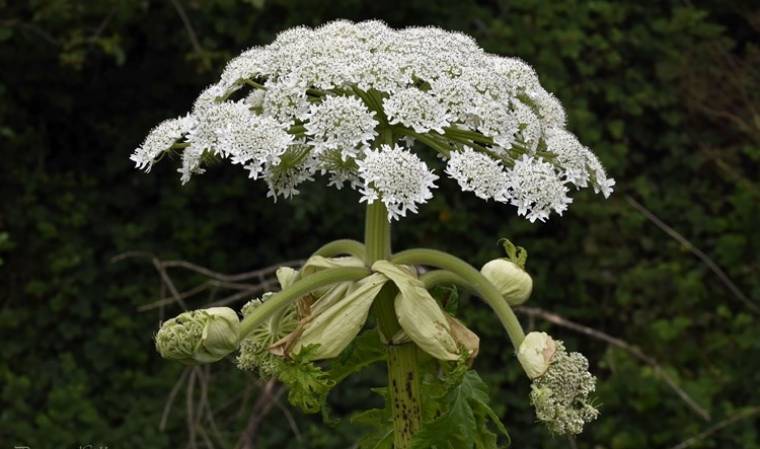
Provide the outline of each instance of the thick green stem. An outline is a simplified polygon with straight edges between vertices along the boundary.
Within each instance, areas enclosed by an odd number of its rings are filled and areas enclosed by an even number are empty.
[[[313,253],[317,255],[325,257],[332,257],[344,255],[348,255],[356,257],[366,262],[366,250],[364,245],[359,241],[348,239],[342,239],[333,241],[322,246]]]
[[[256,308],[241,322],[239,340],[244,339],[258,326],[279,310],[298,298],[302,297],[319,288],[342,281],[358,281],[371,273],[365,268],[353,267],[327,269],[301,279],[297,281],[287,288],[276,293]]]
[[[388,370],[389,388],[394,427],[394,449],[410,449],[413,437],[420,430],[422,413],[422,403],[420,374],[418,369],[417,348],[412,342],[399,345],[388,345]]]
[[[411,249],[392,255],[391,262],[398,264],[427,265],[452,272],[473,288],[478,295],[493,309],[506,331],[515,349],[517,351],[525,336],[522,328],[517,318],[509,305],[503,298],[499,291],[476,269],[464,261],[452,255],[441,251],[429,249]]]
[[[429,290],[440,285],[457,285],[471,292],[474,292],[474,288],[470,285],[459,276],[447,270],[433,270],[427,272],[420,276],[420,281],[422,281],[426,289]]]
[[[408,449],[411,445],[412,437],[421,427],[422,405],[420,374],[418,370],[417,347],[412,342],[399,345],[389,344],[387,361],[388,373],[388,388],[394,427],[394,449]],[[379,200],[367,206],[365,235],[366,261],[368,267],[378,260],[391,258],[390,227],[385,206]],[[390,342],[400,328],[394,309],[394,300],[398,291],[394,284],[390,282],[385,285],[376,298],[372,309],[377,320],[379,330],[384,340]]]

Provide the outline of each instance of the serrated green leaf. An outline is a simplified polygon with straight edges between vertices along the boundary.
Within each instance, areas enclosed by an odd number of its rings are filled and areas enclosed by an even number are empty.
[[[386,359],[386,351],[377,331],[373,329],[364,332],[357,336],[349,346],[345,349],[341,355],[333,364],[329,373],[330,378],[336,383],[340,382],[350,375],[360,371],[368,366]]]
[[[335,383],[324,370],[309,360],[310,352],[316,349],[316,344],[305,348],[292,360],[284,361],[276,368],[275,376],[289,388],[288,397],[289,402],[306,413],[316,413],[325,408],[327,395]]]
[[[357,443],[360,449],[393,449],[393,427],[390,412],[387,408],[379,409],[371,409],[352,415],[351,422],[357,424],[368,427],[372,430],[362,437]]]
[[[498,449],[498,434],[491,430],[491,426],[509,440],[507,430],[490,407],[487,387],[474,370],[463,370],[462,365],[458,365],[443,382],[448,386],[446,393],[438,398],[438,409],[433,420],[426,422],[413,439],[411,449]]]

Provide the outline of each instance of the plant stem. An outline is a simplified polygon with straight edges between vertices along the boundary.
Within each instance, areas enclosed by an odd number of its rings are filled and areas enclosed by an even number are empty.
[[[391,258],[391,262],[398,264],[427,265],[452,272],[473,288],[482,299],[490,306],[497,316],[505,329],[516,351],[526,336],[517,318],[511,308],[493,284],[484,277],[480,272],[470,265],[457,257],[441,251],[429,249],[411,249],[396,254]]]
[[[456,285],[465,289],[471,292],[478,293],[465,281],[459,276],[449,271],[443,270],[433,270],[427,272],[420,276],[420,281],[422,281],[426,289],[429,290],[439,285]]]
[[[344,267],[327,269],[298,280],[289,287],[274,294],[250,313],[241,323],[239,340],[246,338],[255,328],[291,302],[321,287],[343,281],[356,281],[369,275],[369,270],[359,267]]]
[[[328,243],[322,246],[313,253],[317,255],[325,257],[333,257],[343,255],[348,255],[356,257],[366,262],[366,250],[363,244],[355,240],[347,239],[340,239]]]
[[[418,372],[417,347],[412,343],[399,344],[387,344],[388,392],[392,412],[394,431],[394,449],[408,449],[411,445],[412,437],[420,429],[422,412],[420,373]],[[377,260],[389,259],[391,255],[390,230],[386,209],[382,202],[376,201],[367,206],[365,234],[366,262],[369,267]],[[382,289],[373,303],[373,312],[377,320],[379,330],[385,342],[391,342],[395,334],[401,329],[395,313],[394,300],[398,291],[395,285],[389,281]]]

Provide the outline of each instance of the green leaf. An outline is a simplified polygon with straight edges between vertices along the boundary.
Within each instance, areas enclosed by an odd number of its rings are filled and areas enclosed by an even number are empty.
[[[440,303],[446,312],[452,315],[456,314],[459,307],[461,295],[456,285],[449,286],[445,285],[439,285],[430,290],[431,295]]]
[[[334,362],[329,372],[329,376],[336,384],[340,382],[350,375],[360,371],[368,366],[386,359],[386,353],[385,348],[380,339],[379,334],[375,329],[365,331],[355,338],[351,344],[346,348],[338,359]]]
[[[327,395],[335,384],[328,374],[314,363],[309,361],[310,353],[316,349],[316,344],[304,348],[293,360],[283,361],[276,369],[275,376],[289,387],[288,399],[291,404],[299,408],[306,413],[316,413],[325,408]]]
[[[498,435],[494,430],[509,439],[508,432],[490,406],[487,387],[475,371],[466,369],[465,365],[460,364],[452,370],[443,382],[447,387],[444,394],[437,398],[437,409],[434,414],[435,418],[426,422],[413,439],[411,449],[498,449]]]
[[[390,411],[387,406],[386,400],[386,407],[382,409],[371,409],[354,414],[351,418],[351,422],[363,426],[372,429],[357,442],[360,449],[393,449],[393,426]]]

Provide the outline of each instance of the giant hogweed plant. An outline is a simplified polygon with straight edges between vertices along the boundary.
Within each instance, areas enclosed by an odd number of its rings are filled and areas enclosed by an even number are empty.
[[[497,315],[531,384],[530,398],[537,418],[556,434],[577,434],[598,415],[591,396],[596,386],[585,358],[543,332],[525,334],[511,307],[525,302],[532,292],[532,279],[525,270],[527,252],[504,239],[506,257],[488,262],[479,270],[450,253],[420,248],[391,251],[390,225],[429,200],[439,178],[418,153],[435,153],[448,177],[479,198],[512,205],[529,221],[546,221],[552,212],[560,214],[569,206],[571,189],[590,187],[607,198],[615,181],[607,177],[598,159],[565,128],[565,114],[559,101],[542,87],[534,70],[521,60],[487,54],[469,36],[433,28],[391,29],[379,21],[355,23],[336,21],[315,29],[300,27],[282,32],[271,45],[251,48],[228,63],[219,81],[202,92],[188,115],[159,123],[130,158],[146,172],[161,158],[179,153],[181,181],[186,183],[212,160],[226,159],[248,171],[250,178],[264,180],[273,199],[294,197],[304,183],[319,175],[328,176],[330,186],[355,188],[366,205],[365,241],[340,240],[324,244],[299,270],[283,267],[276,272],[281,289],[246,303],[239,313],[227,307],[187,311],[163,323],[155,338],[161,356],[188,364],[214,363],[232,354],[239,369],[286,383],[291,403],[309,413],[324,410],[329,391],[340,381],[376,361],[387,363],[388,386],[376,390],[385,397],[386,408],[360,412],[352,418],[374,427],[359,443],[365,448],[495,448],[509,436],[490,406],[486,386],[471,367],[479,349],[479,337],[454,315],[451,299],[462,289],[479,296]],[[428,267],[421,276],[417,267]]]

